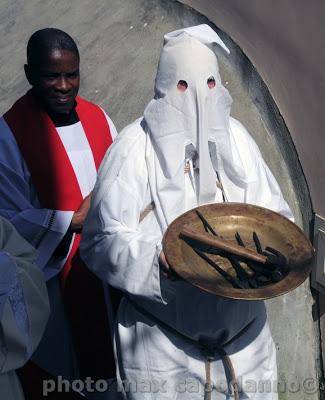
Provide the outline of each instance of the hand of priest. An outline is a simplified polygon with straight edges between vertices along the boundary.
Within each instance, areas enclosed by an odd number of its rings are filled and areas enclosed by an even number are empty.
[[[71,221],[70,230],[73,232],[79,232],[82,230],[83,224],[88,213],[90,207],[91,197],[92,193],[90,193],[83,201],[80,206],[78,210],[74,213]]]

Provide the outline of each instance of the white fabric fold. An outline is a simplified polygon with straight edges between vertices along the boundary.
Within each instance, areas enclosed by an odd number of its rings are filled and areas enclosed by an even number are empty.
[[[182,35],[186,34],[191,37],[195,38],[205,45],[210,46],[215,43],[222,47],[229,55],[230,52],[228,48],[216,32],[206,24],[202,24],[200,25],[184,28],[165,34],[164,37],[164,45],[170,40]]]

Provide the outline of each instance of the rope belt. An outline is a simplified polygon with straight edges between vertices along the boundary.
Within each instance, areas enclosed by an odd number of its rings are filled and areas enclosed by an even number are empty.
[[[149,204],[141,211],[139,219],[139,223],[142,222],[142,221],[149,213],[155,209],[155,204],[153,200],[150,204]]]
[[[211,364],[216,358],[216,354],[220,357],[226,371],[228,371],[230,378],[230,382],[233,388],[234,396],[234,400],[239,400],[239,387],[232,362],[224,347],[230,344],[241,337],[249,328],[253,322],[252,321],[240,332],[222,345],[218,344],[211,344],[201,340],[199,342],[185,336],[172,327],[163,322],[142,307],[134,301],[127,295],[125,295],[135,309],[149,319],[165,330],[183,338],[189,342],[200,348],[201,352],[205,359],[205,370],[206,374],[205,391],[205,400],[211,400],[212,387],[211,382]]]
[[[223,348],[219,346],[206,344],[199,342],[200,348],[202,354],[205,358],[205,370],[206,374],[205,393],[205,400],[211,400],[212,387],[211,382],[211,363],[216,359],[215,355],[218,354],[223,362],[224,368],[228,370],[230,378],[230,382],[233,388],[234,396],[234,400],[239,400],[239,387],[235,373],[233,365],[230,358]]]

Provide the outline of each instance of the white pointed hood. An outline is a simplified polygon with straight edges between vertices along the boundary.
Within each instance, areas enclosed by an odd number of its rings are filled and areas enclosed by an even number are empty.
[[[227,90],[221,83],[217,59],[212,49],[214,44],[218,44],[229,53],[227,48],[216,33],[207,24],[183,29],[165,35],[155,83],[155,97],[148,105],[144,114],[153,149],[148,151],[147,156],[150,183],[156,205],[159,204],[166,227],[176,217],[185,211],[184,184],[184,171],[185,149],[188,144],[192,143],[196,150],[199,158],[199,170],[205,173],[199,173],[198,204],[204,204],[214,202],[216,191],[216,180],[215,169],[212,164],[209,152],[209,141],[214,142],[228,151],[230,147],[229,136],[229,117],[232,100]],[[184,91],[180,91],[177,86],[179,81],[185,81],[188,88]],[[210,88],[207,81],[213,77],[216,87]]]

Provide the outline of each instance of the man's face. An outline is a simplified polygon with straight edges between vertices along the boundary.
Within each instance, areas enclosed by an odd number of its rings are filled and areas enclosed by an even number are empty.
[[[56,49],[49,53],[48,52],[41,55],[36,65],[31,68],[29,65],[25,66],[26,76],[33,88],[34,93],[42,103],[46,110],[50,114],[67,114],[73,109],[75,101],[79,88],[79,59],[73,52],[63,49]]]

